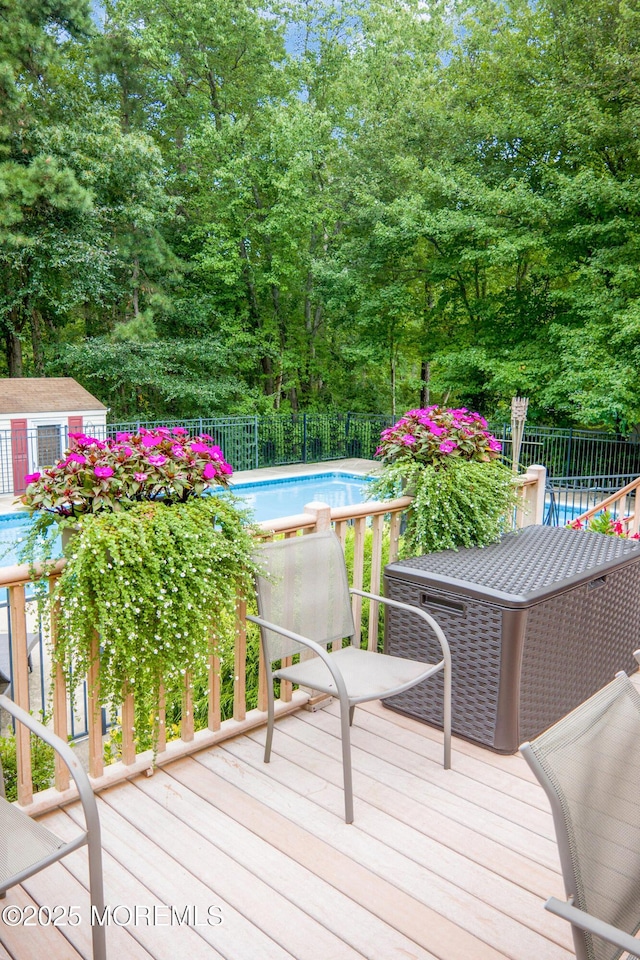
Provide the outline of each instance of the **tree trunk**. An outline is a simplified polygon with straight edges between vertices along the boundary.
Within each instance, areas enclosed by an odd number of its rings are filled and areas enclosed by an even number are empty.
[[[32,309],[30,315],[30,325],[32,348],[34,367],[36,374],[41,377],[45,377],[44,352],[42,330],[42,316],[38,310]]]
[[[390,382],[391,390],[392,412],[392,417],[395,422],[396,416],[396,358],[393,350],[392,349],[390,359]]]
[[[430,362],[426,360],[423,360],[421,366],[421,379],[420,402],[420,406],[424,408],[428,407],[430,403]]]
[[[139,317],[139,279],[140,275],[139,260],[136,255],[133,262],[132,280],[133,294],[133,306],[134,318]]]
[[[5,335],[5,345],[8,371],[10,377],[23,377],[22,345],[20,339],[12,330],[8,330]]]

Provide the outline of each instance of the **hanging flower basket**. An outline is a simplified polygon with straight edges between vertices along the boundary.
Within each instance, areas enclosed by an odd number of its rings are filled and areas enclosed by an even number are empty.
[[[210,436],[191,437],[184,428],[159,428],[102,441],[80,434],[72,435],[70,448],[59,463],[31,477],[22,501],[36,518],[22,554],[29,561],[51,557],[53,545],[61,530],[75,533],[64,545],[66,564],[51,594],[44,594],[49,609],[58,604],[58,639],[53,657],[78,678],[85,676],[91,664],[97,631],[100,643],[100,694],[103,702],[120,703],[126,691],[135,694],[137,731],[148,746],[150,726],[157,724],[161,684],[168,699],[181,696],[186,676],[204,677],[214,648],[233,636],[237,596],[249,593],[254,566],[252,528],[245,509],[231,494],[213,495],[214,488],[226,487],[232,470]]]
[[[367,493],[372,497],[386,500],[402,494],[413,496],[402,546],[404,555],[418,555],[461,546],[482,546],[495,541],[510,528],[515,496],[512,473],[500,462],[501,444],[488,430],[486,421],[481,415],[463,408],[451,409],[433,406],[409,411],[391,427],[383,431],[376,455],[382,459],[383,471]]]

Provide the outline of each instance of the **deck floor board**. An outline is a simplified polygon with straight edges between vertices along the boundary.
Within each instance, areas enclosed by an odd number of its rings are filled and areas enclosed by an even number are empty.
[[[103,792],[99,798],[108,904],[157,908],[157,925],[111,922],[106,930],[110,957],[125,960],[307,960],[539,960],[571,960],[573,952],[569,927],[542,909],[546,897],[563,893],[552,823],[545,797],[520,756],[501,756],[454,738],[453,770],[442,770],[441,733],[374,703],[358,709],[353,730],[355,823],[344,825],[338,715],[334,704],[316,713],[302,712],[278,721],[271,764],[262,763],[263,728],[162,768],[151,778],[141,777]],[[10,892],[0,906],[79,904],[84,922],[74,929],[0,927],[0,960],[77,960],[91,957],[85,849],[79,851]],[[78,804],[44,818],[61,836],[71,836],[82,816]],[[208,906],[221,907],[223,923],[208,924]]]

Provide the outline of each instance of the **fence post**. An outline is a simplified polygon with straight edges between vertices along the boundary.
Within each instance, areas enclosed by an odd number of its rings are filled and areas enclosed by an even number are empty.
[[[316,517],[314,528],[307,532],[320,533],[331,529],[331,507],[325,503],[320,501],[313,501],[304,506],[304,513],[312,514]]]
[[[255,468],[258,469],[259,467],[259,420],[258,416],[254,416],[254,435],[255,457]]]
[[[303,453],[302,462],[306,464],[307,462],[307,415],[305,412],[303,415]]]
[[[518,508],[518,517],[517,526],[521,527],[535,524],[539,525],[544,523],[544,514],[547,470],[543,465],[530,465],[524,475],[524,479],[531,481],[522,491],[522,507]]]

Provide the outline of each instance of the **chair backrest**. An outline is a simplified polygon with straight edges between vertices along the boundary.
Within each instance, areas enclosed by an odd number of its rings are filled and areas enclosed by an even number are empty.
[[[574,896],[574,905],[632,935],[640,930],[640,695],[626,675],[620,673],[613,681],[532,742],[523,746],[522,752],[550,797],[567,897]],[[623,953],[618,948],[573,927],[576,955],[591,960],[612,960]]]
[[[260,547],[257,558],[265,574],[256,578],[259,614],[265,620],[324,645],[354,635],[354,627],[344,555],[338,538],[331,531],[265,543]],[[304,649],[303,645],[269,630],[263,630],[271,661],[287,657]]]

